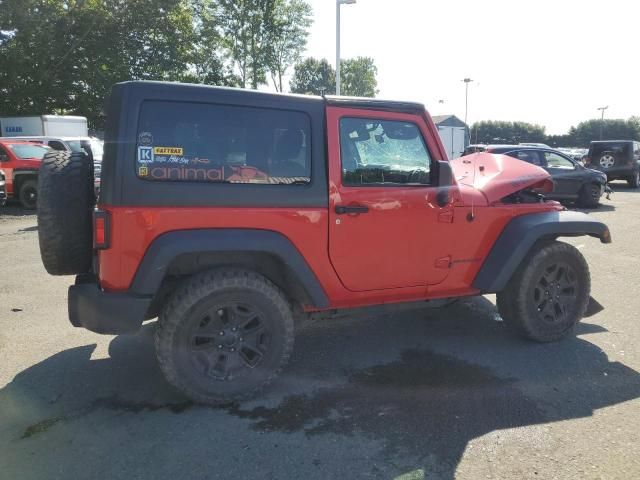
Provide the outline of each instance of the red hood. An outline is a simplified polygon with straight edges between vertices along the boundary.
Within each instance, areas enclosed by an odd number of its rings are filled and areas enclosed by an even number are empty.
[[[509,156],[482,152],[469,155],[450,161],[458,185],[471,187],[481,192],[485,197],[488,204],[496,202],[511,194],[551,178],[549,174],[541,168]]]

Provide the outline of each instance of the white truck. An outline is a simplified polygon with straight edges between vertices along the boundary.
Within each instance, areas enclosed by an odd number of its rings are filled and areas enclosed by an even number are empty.
[[[78,116],[43,115],[39,116],[7,117],[0,117],[0,137],[33,136],[74,137],[88,137],[88,127],[86,118]]]

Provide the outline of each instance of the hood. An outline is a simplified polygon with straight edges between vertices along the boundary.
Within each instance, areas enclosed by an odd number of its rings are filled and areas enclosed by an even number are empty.
[[[526,189],[534,185],[541,184],[546,180],[551,181],[549,173],[539,167],[509,156],[482,152],[468,155],[451,161],[451,165],[458,184],[476,189],[484,195],[488,204],[494,203],[513,193]]]

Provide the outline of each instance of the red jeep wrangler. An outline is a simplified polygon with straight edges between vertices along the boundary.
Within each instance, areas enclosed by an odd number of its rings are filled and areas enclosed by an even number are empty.
[[[557,202],[545,201],[543,194],[552,186],[545,170],[510,157],[480,153],[448,163],[435,126],[421,104],[335,97],[290,96],[235,89],[150,82],[128,82],[114,86],[108,105],[101,195],[95,211],[90,169],[76,153],[52,152],[45,157],[40,178],[39,236],[43,264],[51,274],[77,274],[68,299],[70,323],[102,334],[136,333],[144,320],[159,317],[156,339],[157,357],[167,380],[197,402],[218,403],[246,397],[272,380],[290,357],[294,338],[294,319],[306,313],[380,304],[430,300],[497,293],[499,311],[508,327],[535,341],[554,341],[568,334],[583,315],[591,293],[588,266],[578,249],[555,240],[560,236],[590,235],[610,243],[608,227],[582,213],[565,211]]]
[[[34,145],[33,143],[8,139],[0,139],[0,167],[5,173],[7,199],[18,198],[23,207],[29,209],[35,209],[37,204],[37,188],[38,172],[43,158],[49,149],[40,145]]]

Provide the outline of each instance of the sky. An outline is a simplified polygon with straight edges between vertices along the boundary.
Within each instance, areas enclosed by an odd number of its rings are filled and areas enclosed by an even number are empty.
[[[431,114],[454,114],[464,121],[465,109],[465,76],[474,80],[469,87],[468,124],[481,120],[524,121],[544,125],[550,134],[562,134],[581,121],[601,117],[597,107],[609,106],[605,118],[625,118],[640,114],[640,2],[633,0],[580,1],[568,0],[507,1],[502,0],[357,0],[357,4],[341,6],[342,37],[341,42],[342,58],[372,56],[378,68],[379,98],[418,101],[424,103]],[[315,13],[306,55],[328,59],[335,67],[335,0],[308,0]]]

